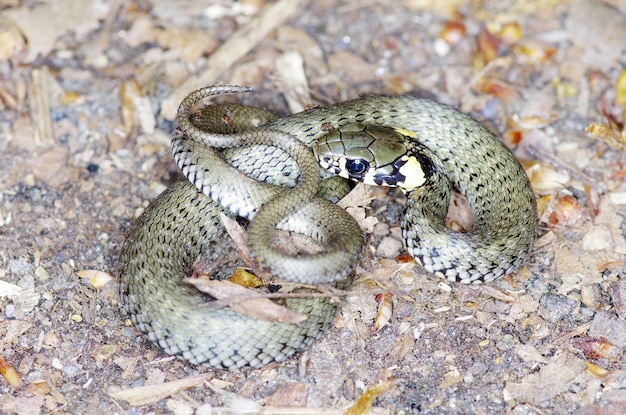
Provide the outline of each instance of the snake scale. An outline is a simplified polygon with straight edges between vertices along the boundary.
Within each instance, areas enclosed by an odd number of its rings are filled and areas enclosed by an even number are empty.
[[[219,213],[249,218],[248,243],[255,258],[280,278],[305,283],[343,283],[358,261],[362,240],[358,225],[341,209],[320,198],[320,169],[308,147],[312,147],[322,166],[334,174],[369,183],[401,187],[409,199],[401,225],[408,251],[427,271],[450,280],[471,283],[486,282],[517,270],[531,251],[536,232],[536,205],[529,181],[517,160],[501,141],[472,118],[433,101],[407,96],[374,96],[313,109],[278,119],[264,110],[235,104],[211,105],[197,112],[191,109],[204,98],[219,94],[251,91],[246,87],[214,86],[193,92],[180,106],[177,130],[173,133],[173,155],[187,179],[181,179],[156,198],[131,227],[120,256],[121,298],[134,324],[169,354],[177,355],[193,363],[221,368],[256,367],[286,359],[311,344],[332,322],[339,304],[324,296],[283,299],[282,304],[307,316],[306,322],[298,324],[263,321],[236,313],[228,308],[214,308],[205,295],[183,283],[203,247],[223,234]],[[272,237],[275,228],[304,233],[324,243],[324,253],[290,256],[273,246]],[[466,196],[476,219],[473,230],[458,233],[444,226],[452,187]]]

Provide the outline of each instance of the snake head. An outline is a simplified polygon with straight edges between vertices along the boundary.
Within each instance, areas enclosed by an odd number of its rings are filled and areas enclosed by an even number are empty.
[[[322,168],[342,177],[372,185],[398,187],[405,191],[410,191],[424,184],[432,172],[433,166],[429,159],[421,154],[415,154],[414,148],[415,134],[407,130],[388,126],[353,123],[341,126],[319,138],[314,148],[314,152]]]

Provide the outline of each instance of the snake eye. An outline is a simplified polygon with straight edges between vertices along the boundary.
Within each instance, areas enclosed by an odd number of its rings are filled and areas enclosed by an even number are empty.
[[[348,173],[355,175],[360,175],[366,172],[369,168],[369,163],[362,159],[347,159],[346,162],[345,167]]]

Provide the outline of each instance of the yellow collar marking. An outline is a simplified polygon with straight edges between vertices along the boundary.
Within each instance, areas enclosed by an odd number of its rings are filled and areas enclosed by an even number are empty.
[[[416,188],[424,184],[426,180],[426,178],[421,165],[415,157],[403,156],[402,159],[406,161],[404,165],[398,170],[405,178],[404,182],[400,186],[408,191]]]

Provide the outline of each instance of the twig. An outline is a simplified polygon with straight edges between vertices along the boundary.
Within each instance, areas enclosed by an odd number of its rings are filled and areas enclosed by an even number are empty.
[[[309,0],[281,0],[263,9],[260,14],[253,19],[246,25],[233,34],[229,38],[207,61],[207,70],[202,74],[191,77],[181,85],[168,97],[162,103],[161,113],[167,120],[173,120],[176,116],[178,107],[180,103],[188,93],[201,87],[209,85],[218,81],[220,75],[249,52],[254,47],[264,39],[266,35],[295,14]]]
[[[35,138],[37,146],[47,146],[54,143],[54,136],[50,111],[50,105],[49,98],[50,90],[49,86],[51,79],[48,69],[44,67],[43,69],[34,69],[32,72],[32,81],[29,85],[29,97],[35,133]]]

